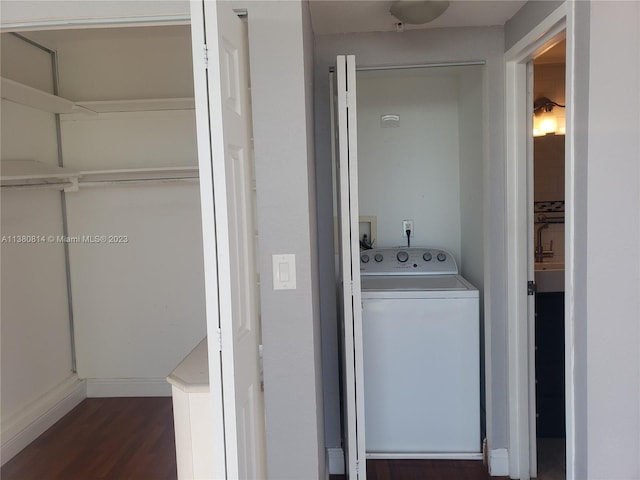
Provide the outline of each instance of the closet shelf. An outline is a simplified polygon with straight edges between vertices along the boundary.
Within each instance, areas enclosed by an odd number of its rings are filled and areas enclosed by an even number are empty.
[[[1,83],[0,88],[2,98],[17,103],[50,113],[67,114],[79,114],[95,115],[101,113],[142,112],[154,111],[191,110],[195,109],[195,101],[194,97],[120,100],[80,101],[73,101],[60,97],[1,76]]]
[[[68,190],[77,189],[78,181],[80,173],[71,169],[60,167],[31,160],[8,160],[2,162],[0,168],[0,184],[2,187],[21,188],[32,188],[44,186],[48,188],[56,188]]]
[[[51,113],[73,113],[87,111],[82,107],[77,105],[73,102],[62,97],[51,94],[6,78],[2,77],[0,86],[2,98],[13,102]]]

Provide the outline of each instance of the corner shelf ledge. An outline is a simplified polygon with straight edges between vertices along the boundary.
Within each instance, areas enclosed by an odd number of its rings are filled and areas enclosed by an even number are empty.
[[[210,392],[209,385],[208,356],[208,348],[207,337],[204,338],[181,362],[170,374],[166,379],[169,383],[180,390],[189,393],[206,393]]]
[[[2,98],[9,101],[50,113],[65,114],[80,114],[93,116],[102,113],[147,112],[154,111],[189,110],[195,110],[195,101],[194,97],[145,99],[82,101],[73,101],[38,89],[4,77],[0,77],[0,90]]]
[[[2,76],[0,86],[2,99],[51,113],[74,113],[85,110],[81,107],[78,107],[75,103],[69,100],[3,77]]]

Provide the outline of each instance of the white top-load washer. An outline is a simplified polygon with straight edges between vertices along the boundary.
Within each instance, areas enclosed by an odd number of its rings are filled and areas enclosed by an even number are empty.
[[[385,248],[362,251],[360,257],[362,301],[365,413],[365,444],[368,458],[481,458],[480,407],[480,367],[479,300],[478,290],[459,275],[454,257],[444,249],[413,248]]]

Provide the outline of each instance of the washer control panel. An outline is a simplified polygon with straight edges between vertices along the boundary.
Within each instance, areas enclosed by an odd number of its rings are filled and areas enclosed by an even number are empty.
[[[456,261],[450,252],[444,250],[432,248],[413,247],[409,248],[397,247],[393,248],[380,248],[360,251],[360,275],[457,275],[458,271]]]

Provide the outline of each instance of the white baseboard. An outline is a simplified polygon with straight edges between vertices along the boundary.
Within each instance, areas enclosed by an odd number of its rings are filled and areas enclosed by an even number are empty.
[[[509,457],[507,449],[495,449],[490,451],[489,458],[489,472],[491,476],[509,476]]]
[[[91,398],[112,397],[142,397],[171,396],[171,386],[164,377],[161,378],[90,378],[86,379],[87,385],[87,397]]]
[[[22,409],[3,421],[1,428],[2,445],[0,454],[2,466],[76,406],[86,397],[86,386],[83,380],[78,379],[77,375],[73,375],[42,396],[29,403]]]
[[[326,454],[328,467],[328,471],[330,475],[344,475],[345,473],[344,453],[342,448],[326,448]]]

